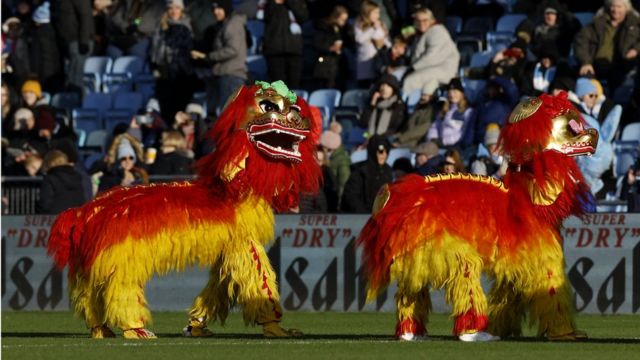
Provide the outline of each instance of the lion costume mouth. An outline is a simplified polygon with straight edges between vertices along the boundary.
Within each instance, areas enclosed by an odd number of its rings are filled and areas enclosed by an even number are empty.
[[[553,140],[550,145],[549,148],[560,152],[568,156],[580,156],[585,155],[589,156],[595,153],[599,136],[597,130],[590,128],[585,128],[583,122],[579,119],[579,115],[573,112],[569,112],[557,117],[554,120]]]
[[[248,129],[249,138],[256,146],[260,150],[267,155],[274,158],[294,161],[298,162],[302,161],[301,154],[299,150],[300,143],[306,138],[309,131],[289,128],[283,126],[273,122],[264,124],[252,125]]]

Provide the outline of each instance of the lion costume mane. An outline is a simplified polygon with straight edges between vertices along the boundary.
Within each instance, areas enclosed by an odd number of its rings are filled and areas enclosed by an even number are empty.
[[[398,282],[396,337],[410,341],[425,334],[430,306],[429,288],[444,288],[446,301],[452,306],[452,314],[455,319],[453,333],[464,341],[498,340],[493,334],[503,337],[521,335],[521,324],[527,311],[531,322],[538,324],[538,334],[553,339],[573,339],[583,336],[575,328],[569,283],[565,277],[561,235],[559,229],[563,219],[572,214],[581,215],[592,198],[572,156],[594,153],[598,138],[596,130],[584,128],[584,121],[568,100],[565,93],[557,97],[547,95],[523,100],[511,113],[501,133],[499,145],[511,164],[503,182],[489,177],[464,174],[422,176],[410,175],[380,191],[371,217],[360,235],[359,242],[364,245],[364,264],[368,279],[369,295],[371,300],[392,281]],[[482,271],[494,281],[487,301],[480,281]]]
[[[109,325],[121,328],[125,338],[154,338],[154,334],[143,327],[152,320],[144,295],[144,286],[153,275],[183,270],[190,265],[211,266],[209,281],[193,303],[188,324],[184,331],[186,336],[208,336],[207,322],[218,319],[223,324],[231,305],[236,302],[242,306],[245,322],[262,324],[265,336],[288,336],[294,333],[278,326],[282,314],[274,271],[263,246],[274,239],[274,217],[272,208],[284,212],[296,206],[300,192],[316,192],[321,174],[314,158],[318,134],[306,102],[287,89],[282,81],[271,84],[259,82],[254,85],[240,88],[227,105],[210,133],[216,145],[215,151],[201,159],[197,165],[197,181],[119,188],[106,192],[84,206],[66,211],[57,218],[50,235],[48,251],[59,268],[68,267],[70,298],[77,314],[84,318],[93,338],[114,337]]]

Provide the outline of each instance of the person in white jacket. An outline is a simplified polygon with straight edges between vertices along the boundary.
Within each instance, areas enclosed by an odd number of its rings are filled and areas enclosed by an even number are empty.
[[[378,50],[384,46],[390,46],[388,31],[383,22],[381,22],[379,5],[374,2],[369,0],[362,1],[360,13],[355,23],[355,40],[357,44],[357,55],[356,76],[359,83],[359,87],[368,88],[377,76],[374,65],[374,58]]]
[[[410,49],[410,63],[411,71],[405,78],[403,84],[403,94],[409,94],[417,89],[422,89],[425,84],[432,79],[437,81],[441,84],[446,84],[457,75],[460,60],[460,56],[455,43],[451,38],[445,26],[438,24],[431,10],[424,8],[420,8],[414,14],[414,25],[416,29],[416,34]]]

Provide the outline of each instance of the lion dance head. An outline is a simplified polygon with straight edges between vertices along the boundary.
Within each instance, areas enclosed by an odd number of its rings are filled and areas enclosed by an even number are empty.
[[[309,106],[302,98],[298,97],[281,81],[272,83],[258,82],[254,85],[241,87],[228,101],[222,113],[209,134],[216,145],[215,151],[198,162],[198,180],[208,186],[222,185],[226,192],[240,196],[252,192],[268,201],[278,211],[285,211],[297,206],[299,193],[313,193],[317,191],[321,177],[320,169],[315,160],[315,150],[319,136],[319,130],[314,122]]]

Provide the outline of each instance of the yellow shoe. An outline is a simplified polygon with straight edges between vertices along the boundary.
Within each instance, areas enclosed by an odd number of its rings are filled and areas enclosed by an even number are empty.
[[[204,318],[192,319],[194,318],[190,319],[188,324],[183,330],[183,335],[186,337],[210,337],[214,335],[214,333],[208,329],[206,324]]]
[[[285,329],[279,326],[278,322],[270,322],[263,324],[263,335],[268,338],[287,337],[300,337],[304,334],[300,330],[294,329]]]
[[[574,330],[573,332],[567,334],[559,335],[550,335],[546,338],[550,341],[579,341],[588,339],[588,336],[586,332],[578,330]]]
[[[91,338],[96,339],[110,338],[114,338],[116,336],[113,332],[109,327],[105,325],[100,325],[102,326],[98,326],[91,329]]]
[[[136,328],[132,329],[129,329],[124,331],[122,336],[126,339],[156,339],[157,337],[154,333],[146,329],[142,328]]]

